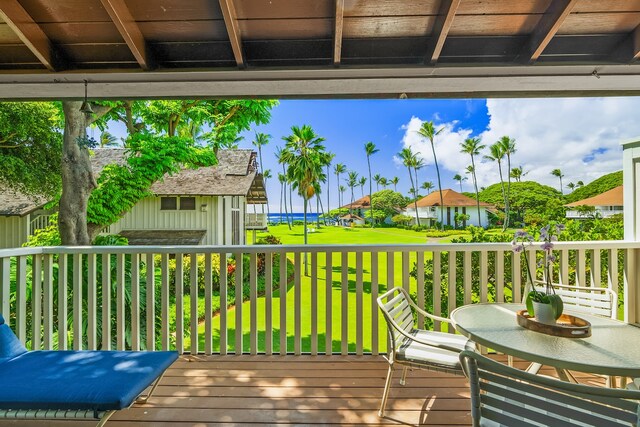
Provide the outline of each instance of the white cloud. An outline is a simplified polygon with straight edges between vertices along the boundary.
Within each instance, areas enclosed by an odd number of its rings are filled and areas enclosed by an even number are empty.
[[[480,134],[485,145],[490,145],[504,135],[515,138],[517,151],[512,158],[512,166],[522,166],[527,175],[525,179],[535,181],[558,188],[558,179],[550,174],[551,170],[559,167],[565,176],[563,184],[580,180],[587,183],[607,173],[622,169],[622,155],[621,142],[640,135],[640,121],[637,117],[640,106],[640,98],[629,97],[625,98],[556,98],[534,99],[487,99],[487,107],[490,119],[487,129]],[[443,179],[451,173],[443,173],[443,168],[453,173],[462,173],[470,162],[469,156],[459,153],[460,143],[470,136],[472,131],[464,127],[464,121],[443,123],[435,121],[436,128],[444,126],[443,132],[436,137],[436,150]],[[416,132],[424,121],[413,116],[403,128],[405,132],[401,145],[420,153],[427,164],[434,164],[429,142],[421,138]],[[482,160],[481,156],[475,160],[479,186],[485,186],[500,181],[495,163]]]

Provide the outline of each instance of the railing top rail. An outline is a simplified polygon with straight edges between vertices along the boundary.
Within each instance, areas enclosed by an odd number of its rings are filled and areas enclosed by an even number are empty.
[[[41,247],[22,247],[19,248],[0,249],[0,258],[16,256],[34,255],[46,253],[43,251],[47,248]]]

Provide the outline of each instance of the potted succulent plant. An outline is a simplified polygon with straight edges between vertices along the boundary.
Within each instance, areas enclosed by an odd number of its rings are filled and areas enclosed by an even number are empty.
[[[529,314],[533,316],[541,323],[552,324],[562,315],[563,309],[563,302],[559,295],[556,294],[552,284],[551,265],[555,260],[555,256],[553,253],[554,241],[557,241],[557,235],[564,229],[564,225],[558,224],[545,226],[541,229],[539,238],[542,243],[541,248],[544,252],[543,257],[540,264],[543,269],[544,284],[542,288],[536,288],[536,283],[531,273],[528,260],[528,254],[525,248],[525,243],[531,245],[535,240],[529,233],[522,231],[515,232],[512,248],[515,253],[519,253],[524,252],[526,261],[525,266],[531,288],[530,292],[526,296],[525,303]]]

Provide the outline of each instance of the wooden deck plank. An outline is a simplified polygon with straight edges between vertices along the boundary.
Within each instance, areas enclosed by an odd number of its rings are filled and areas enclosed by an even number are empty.
[[[198,356],[182,356],[167,372],[153,397],[144,405],[134,405],[131,409],[119,412],[108,422],[107,427],[191,427],[246,425],[262,426],[303,425],[337,426],[341,425],[370,426],[404,425],[457,426],[470,424],[468,385],[465,378],[430,371],[414,370],[408,375],[406,387],[398,384],[400,373],[398,369],[392,386],[387,407],[387,416],[383,419],[378,418],[377,413],[388,365],[383,356],[236,356]],[[94,426],[96,422],[64,421],[10,421],[2,420],[0,426],[37,427],[75,427]],[[575,373],[581,381],[603,385],[603,379],[586,374]],[[515,361],[516,367],[525,368],[528,362]],[[546,367],[540,372],[553,376],[554,371]],[[498,360],[506,362],[504,355],[492,355]]]

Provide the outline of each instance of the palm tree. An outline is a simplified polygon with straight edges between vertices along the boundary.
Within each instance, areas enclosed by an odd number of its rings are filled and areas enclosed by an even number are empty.
[[[379,191],[379,188],[380,182],[382,178],[380,174],[374,174],[372,178],[374,182],[376,182],[377,187],[377,191]]]
[[[567,186],[572,192],[576,186],[577,185],[572,182],[571,182],[567,184]]]
[[[287,172],[287,176],[298,193],[303,199],[303,210],[304,244],[308,243],[307,217],[308,203],[309,199],[315,195],[317,189],[316,184],[322,180],[323,175],[325,147],[322,143],[325,139],[318,136],[308,124],[301,127],[293,126],[291,135],[282,138],[286,141],[285,152],[285,158],[288,165]],[[307,273],[307,253],[305,252],[304,260],[305,268],[305,276]]]
[[[99,147],[101,148],[110,147],[114,147],[118,146],[117,138],[113,135],[107,131],[105,131],[100,134]]]
[[[361,192],[363,199],[364,197],[364,186],[366,185],[367,179],[366,177],[362,176],[359,181],[358,184],[359,184],[361,188]]]
[[[347,185],[351,190],[351,199],[349,211],[352,212],[353,205],[355,200],[354,197],[354,189],[358,184],[358,173],[354,171],[349,171],[348,174]]]
[[[412,172],[412,167],[416,160],[416,156],[415,155],[410,148],[404,148],[398,155],[403,162],[403,166],[407,167],[410,179],[411,185],[411,190],[410,190],[413,195],[416,218],[416,223],[419,227],[420,224],[418,212],[417,201],[416,197],[417,191],[414,182]]]
[[[418,131],[418,134],[428,139],[431,145],[437,176],[438,186],[440,197],[441,206],[443,206],[443,199],[441,181],[434,142],[434,138],[443,131],[444,126],[437,130],[435,130],[434,124],[431,120],[423,123],[421,127]],[[441,228],[444,229],[444,213],[443,209],[440,209],[440,218]]]
[[[501,162],[505,155],[503,148],[499,141],[489,146],[490,154],[483,156],[484,159],[491,161],[497,162],[499,173],[501,188],[502,195],[505,208],[505,220],[503,223],[502,231],[504,232],[506,230],[508,221],[507,222],[508,214],[508,202],[506,196],[504,181],[502,171]]]
[[[584,186],[584,185],[583,181],[579,180],[578,182],[577,180],[576,187],[577,188],[579,188]]]
[[[271,137],[270,135],[262,133],[256,133],[254,141],[251,142],[258,150],[260,170],[263,171],[263,176],[265,192],[267,188],[267,181],[271,176],[267,177],[263,166],[262,150],[262,146],[267,145]],[[267,217],[269,214],[269,206],[267,202]]]
[[[397,185],[399,182],[399,178],[394,176],[390,181],[392,185],[393,183],[394,188],[394,192],[397,192]]]
[[[367,159],[369,176],[369,190],[370,202],[372,199],[372,184],[371,167],[370,160],[371,156],[379,151],[373,142],[369,141],[364,146]],[[371,227],[374,227],[373,209],[370,203],[370,215]],[[379,176],[376,182],[378,186],[381,179]]]
[[[425,166],[424,159],[418,156],[418,152],[417,154],[416,152],[415,157],[413,164],[413,167],[415,175],[415,179],[416,187],[417,190],[418,182],[419,182],[418,175],[418,170],[423,168]]]
[[[389,182],[387,178],[383,177],[381,177],[379,183],[379,184],[383,186],[383,189],[386,189],[389,184]]]
[[[475,162],[474,156],[479,155],[481,150],[486,146],[481,144],[481,140],[478,136],[473,138],[467,138],[461,145],[461,152],[469,154],[471,158],[471,162],[472,170],[471,170],[476,196],[476,200],[479,226],[482,227],[480,209],[479,193],[478,188],[476,173]]]
[[[502,151],[507,158],[507,177],[508,183],[506,192],[505,203],[505,222],[503,228],[504,231],[509,226],[510,216],[510,199],[511,177],[511,155],[516,152],[515,139],[511,138],[507,136],[504,136],[497,142],[500,146]]]
[[[523,172],[523,170],[522,166],[518,166],[520,167],[515,167],[511,169],[510,178],[514,178],[517,182],[521,182],[522,177],[529,173],[527,172]]]
[[[339,194],[339,198],[340,196],[343,201],[343,193],[346,192],[346,187],[342,186],[344,185],[339,185],[338,188]],[[342,202],[341,205],[342,207]]]
[[[284,150],[280,147],[276,147],[275,155],[277,160],[282,166],[282,174],[284,178],[282,182],[283,186],[284,204],[285,210],[285,214],[287,221],[288,227],[290,231],[292,227],[292,222],[290,219],[289,212],[293,215],[292,209],[287,210],[287,185],[289,182],[286,171],[287,165],[286,158],[287,156]],[[291,208],[291,194],[289,191],[289,202]]]
[[[457,175],[454,175],[453,179],[459,182],[461,192],[463,191],[462,186],[462,181],[469,179],[466,177],[461,176],[460,174],[455,174]]]
[[[423,182],[421,186],[422,189],[426,190],[427,194],[427,195],[431,193],[431,191],[434,187],[434,184],[430,181],[425,181],[427,182]]]
[[[563,190],[562,179],[564,176],[561,171],[560,169],[555,169],[551,171],[551,175],[552,175],[559,178],[560,182],[560,189],[562,196],[563,194]]]
[[[330,211],[330,178],[330,169],[331,163],[335,157],[335,153],[328,153],[330,152],[326,153],[327,158],[325,159],[327,160],[326,167],[327,199],[327,215]],[[326,216],[325,218],[325,226],[326,224]]]
[[[282,223],[283,215],[283,198],[284,200],[284,207],[285,213],[287,208],[286,205],[286,193],[285,189],[286,185],[286,175],[282,173],[278,173],[278,181],[279,181],[281,185],[280,202],[280,224]],[[288,213],[287,215],[287,223],[290,227],[290,225],[288,221]]]
[[[343,199],[341,198],[340,185],[340,176],[341,174],[346,172],[346,167],[345,165],[341,163],[337,163],[334,167],[334,172],[337,177],[338,192],[338,201],[339,207],[343,206]]]

